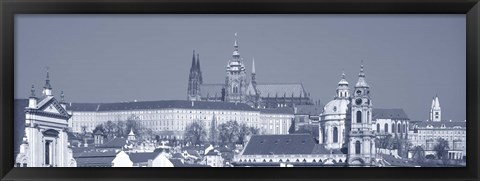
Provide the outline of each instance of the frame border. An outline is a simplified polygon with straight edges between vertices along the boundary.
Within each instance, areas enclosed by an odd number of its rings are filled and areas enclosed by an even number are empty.
[[[479,24],[480,13],[478,0],[380,0],[261,0],[257,1],[251,0],[244,1],[236,0],[143,0],[139,1],[127,0],[105,0],[101,1],[87,0],[42,0],[38,1],[28,0],[5,0],[0,3],[1,18],[0,22],[1,30],[0,104],[0,161],[0,179],[5,180],[32,180],[43,179],[70,180],[103,179],[133,179],[138,180],[153,179],[157,180],[162,179],[200,180],[213,179],[260,179],[264,180],[283,179],[293,180],[306,179],[380,179],[394,178],[398,179],[445,180],[475,180],[479,178],[478,156],[480,145],[478,143],[480,126],[477,121],[479,117],[478,112],[479,108],[478,85],[480,29]],[[465,14],[467,27],[466,73],[467,89],[467,161],[467,168],[315,168],[218,168],[214,169],[202,168],[61,168],[13,168],[13,114],[14,76],[14,20],[15,14],[153,14],[159,14],[330,14]]]

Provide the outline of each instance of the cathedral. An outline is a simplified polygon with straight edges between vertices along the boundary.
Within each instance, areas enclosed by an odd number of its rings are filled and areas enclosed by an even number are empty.
[[[375,124],[372,118],[372,104],[370,94],[370,88],[366,81],[362,64],[357,82],[354,87],[353,95],[349,95],[349,84],[346,80],[344,74],[339,82],[334,99],[325,105],[323,112],[320,116],[322,120],[319,127],[319,143],[324,145],[326,149],[333,150],[347,148],[348,151],[347,156],[349,165],[376,165],[376,147],[374,141],[376,134],[373,128]]]
[[[255,61],[253,58],[250,80],[247,78],[247,74],[245,66],[239,52],[239,47],[237,43],[237,34],[235,34],[234,47],[232,58],[227,64],[225,82],[217,84],[204,84],[200,67],[200,61],[199,54],[195,54],[195,51],[193,52],[192,63],[189,76],[187,96],[187,100],[194,101],[219,101],[245,103],[254,108],[267,108],[288,107],[292,107],[295,105],[313,105],[309,93],[306,92],[302,84],[298,83],[284,83],[268,84],[257,83],[256,78],[255,65]]]

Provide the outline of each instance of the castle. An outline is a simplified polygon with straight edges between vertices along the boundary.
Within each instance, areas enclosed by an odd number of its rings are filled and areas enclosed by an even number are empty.
[[[309,93],[307,93],[301,83],[282,83],[278,84],[266,83],[257,83],[256,79],[255,64],[255,59],[252,60],[252,68],[250,80],[247,79],[247,74],[245,66],[239,52],[239,47],[237,41],[237,34],[235,34],[234,49],[232,56],[232,60],[229,60],[226,69],[225,83],[211,84],[207,84],[203,82],[202,73],[200,67],[200,61],[199,54],[195,54],[195,50],[193,53],[192,63],[189,76],[187,95],[187,100],[194,101],[221,101],[228,102],[245,103],[254,108],[267,108],[288,107],[292,107],[295,105],[313,105]]]

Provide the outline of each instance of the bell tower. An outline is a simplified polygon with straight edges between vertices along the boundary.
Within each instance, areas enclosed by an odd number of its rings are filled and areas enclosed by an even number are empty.
[[[351,115],[351,129],[349,133],[348,156],[348,161],[349,165],[356,166],[370,166],[375,165],[375,144],[374,140],[375,136],[375,133],[372,128],[374,124],[372,121],[372,104],[370,94],[370,88],[365,79],[365,75],[362,63],[361,67],[358,80],[354,88],[354,91],[352,96],[351,107],[352,112]]]

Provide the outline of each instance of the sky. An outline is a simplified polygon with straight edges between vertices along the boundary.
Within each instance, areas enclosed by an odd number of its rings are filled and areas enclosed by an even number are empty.
[[[442,111],[442,120],[466,120],[466,15],[234,15],[30,15],[24,14],[15,16],[15,98],[28,98],[33,83],[37,95],[41,94],[48,68],[54,95],[59,96],[63,90],[67,102],[107,102],[159,100],[186,100],[188,78],[193,50],[199,53],[204,83],[224,83],[227,63],[232,58],[234,34],[238,33],[237,39],[241,56],[249,75],[255,58],[256,78],[258,83],[301,83],[314,100],[319,100],[324,104],[332,100],[343,70],[352,92],[357,79],[362,59],[367,81],[371,88],[373,108],[403,108],[411,120],[428,120],[432,97],[438,95]]]

